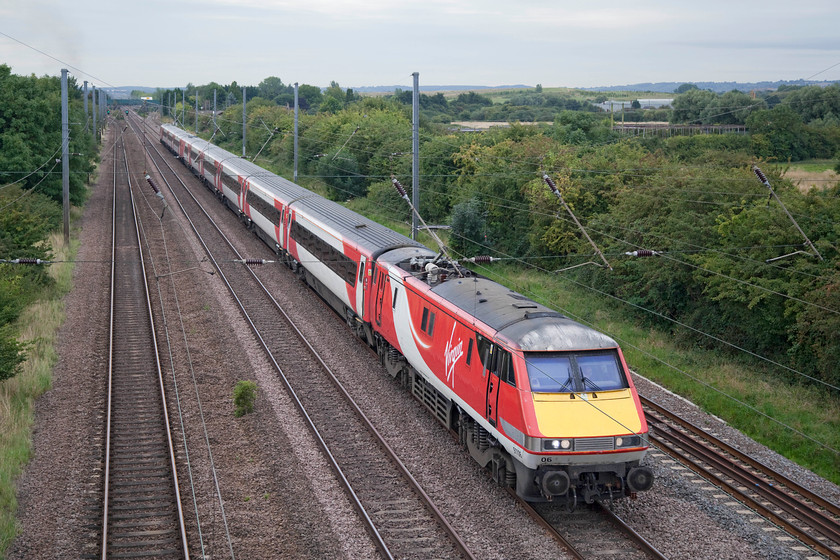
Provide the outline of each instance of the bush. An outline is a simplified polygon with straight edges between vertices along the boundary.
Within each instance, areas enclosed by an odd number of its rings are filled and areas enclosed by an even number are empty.
[[[233,399],[235,407],[235,417],[239,417],[253,412],[257,386],[253,381],[239,380],[235,386],[233,395]]]

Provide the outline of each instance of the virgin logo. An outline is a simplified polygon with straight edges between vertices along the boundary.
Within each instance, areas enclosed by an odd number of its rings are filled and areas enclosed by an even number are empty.
[[[453,341],[456,325],[453,325],[453,327],[450,338],[446,345],[445,352],[446,382],[450,384],[450,379],[453,389],[454,387],[454,369],[457,362],[463,355],[463,340],[459,339],[458,343],[453,346]]]

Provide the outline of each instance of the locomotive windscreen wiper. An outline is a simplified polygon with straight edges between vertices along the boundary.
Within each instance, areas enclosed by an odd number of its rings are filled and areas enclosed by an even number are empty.
[[[573,378],[571,372],[571,368],[567,369],[567,379],[565,383],[561,386],[558,392],[564,392],[564,390],[573,380]]]
[[[590,379],[585,376],[582,375],[581,380],[582,378],[583,385],[585,389],[588,382],[591,387],[592,387],[594,391],[604,391],[597,384]]]

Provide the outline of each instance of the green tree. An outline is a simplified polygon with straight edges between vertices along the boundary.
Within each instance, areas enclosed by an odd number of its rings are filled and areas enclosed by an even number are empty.
[[[62,184],[60,166],[56,162],[61,153],[61,120],[60,77],[26,77],[13,75],[9,66],[0,64],[0,183],[20,181],[25,190],[35,188],[57,201],[62,200]],[[84,183],[88,173],[92,172],[95,149],[92,135],[84,132],[84,117],[81,92],[73,79],[68,80],[69,119],[71,128],[69,152],[81,155],[70,158],[70,199],[72,204],[81,204],[85,195]]]
[[[772,109],[755,111],[746,119],[746,124],[750,131],[755,154],[763,158],[773,158],[781,161],[806,159],[809,155],[809,135],[799,115],[787,104],[780,104]]]
[[[451,248],[459,255],[466,257],[471,257],[488,253],[488,247],[489,243],[486,237],[486,223],[484,206],[477,198],[473,198],[455,205],[452,210],[451,223]]]
[[[675,89],[675,93],[677,94],[681,94],[685,93],[689,91],[698,89],[698,88],[695,84],[689,83],[684,83]]]
[[[759,99],[754,100],[747,95],[736,90],[732,90],[719,96],[702,111],[701,110],[700,119],[704,124],[744,124],[747,118],[753,111],[766,108],[764,101]]]
[[[299,101],[300,105],[304,110],[315,109],[320,105],[322,98],[322,94],[320,88],[311,85],[301,84],[298,89]]]
[[[673,103],[673,110],[670,122],[675,123],[700,123],[702,116],[709,106],[715,103],[717,97],[715,93],[707,90],[701,90],[694,88],[676,96]]]
[[[274,101],[282,94],[287,92],[287,86],[285,86],[280,78],[274,76],[270,76],[262,80],[258,86],[258,95],[264,99]]]
[[[835,83],[827,87],[813,86],[808,86],[795,90],[786,98],[786,102],[794,112],[798,114],[804,123],[808,124],[814,121],[832,121],[836,123],[840,116],[840,84]]]

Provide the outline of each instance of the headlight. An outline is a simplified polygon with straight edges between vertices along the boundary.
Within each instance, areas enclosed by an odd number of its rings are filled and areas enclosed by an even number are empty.
[[[619,436],[615,438],[615,448],[628,448],[643,447],[647,445],[647,434],[643,434],[641,435],[637,435]]]
[[[570,450],[572,446],[571,440],[567,439],[543,439],[543,450],[552,451]]]

